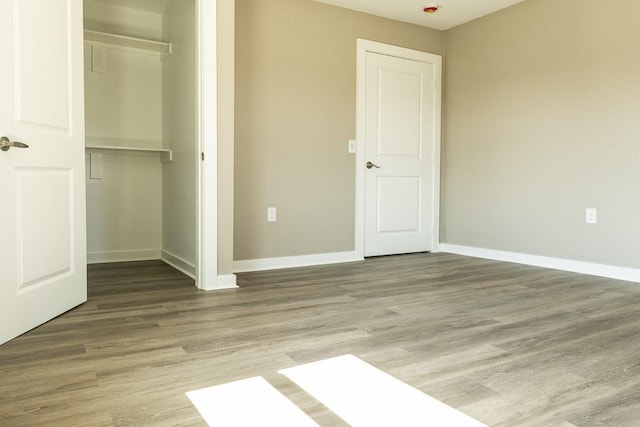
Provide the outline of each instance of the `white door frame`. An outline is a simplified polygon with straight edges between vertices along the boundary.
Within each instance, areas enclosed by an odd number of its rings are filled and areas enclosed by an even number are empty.
[[[433,224],[431,248],[436,253],[439,249],[440,177],[441,129],[441,106],[442,56],[358,38],[357,40],[356,113],[357,117],[355,169],[356,173],[355,202],[355,252],[358,257],[364,258],[365,240],[365,173],[366,109],[366,56],[368,52],[375,53],[427,63],[435,65],[435,78],[436,82],[434,103],[435,119],[436,123],[434,139],[433,190],[432,212]]]
[[[197,100],[197,134],[198,146],[196,162],[197,166],[196,249],[196,286],[201,289],[210,290],[218,288],[217,209],[217,190],[218,186],[217,169],[217,26],[217,0],[196,0],[196,52],[197,64],[196,68]]]

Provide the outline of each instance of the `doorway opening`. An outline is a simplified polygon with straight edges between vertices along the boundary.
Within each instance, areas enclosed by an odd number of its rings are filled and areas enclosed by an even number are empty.
[[[87,205],[87,263],[96,263],[161,259],[195,279],[197,271],[198,227],[197,223],[199,160],[197,93],[197,68],[196,0],[84,0],[86,177]]]

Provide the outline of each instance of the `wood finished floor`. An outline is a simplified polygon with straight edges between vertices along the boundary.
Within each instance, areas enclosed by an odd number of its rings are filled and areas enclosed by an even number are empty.
[[[491,426],[640,426],[640,284],[445,254],[418,254],[370,259],[362,263],[240,274],[239,289],[209,293],[195,289],[191,280],[161,262],[98,265],[89,267],[89,302],[0,347],[0,426],[204,426],[184,392],[255,376],[262,376],[323,426],[341,426],[343,422],[275,371],[299,364],[350,353]]]

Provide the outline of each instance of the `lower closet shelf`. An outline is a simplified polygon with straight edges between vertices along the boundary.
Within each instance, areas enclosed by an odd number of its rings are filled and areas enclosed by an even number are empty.
[[[87,145],[84,147],[88,150],[120,151],[141,152],[156,153],[160,153],[162,162],[171,162],[173,159],[172,150],[168,149],[152,148],[125,147],[119,146],[113,146],[91,145]]]

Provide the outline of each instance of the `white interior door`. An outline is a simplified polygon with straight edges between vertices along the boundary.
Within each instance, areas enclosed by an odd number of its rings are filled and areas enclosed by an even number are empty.
[[[433,250],[435,182],[435,169],[434,165],[436,141],[439,135],[436,81],[437,72],[435,64],[370,52],[366,52],[365,163],[357,166],[365,168],[365,242],[364,255],[369,256],[428,251]]]
[[[8,147],[0,153],[0,344],[9,340],[86,301],[86,271],[83,94],[83,65],[82,0],[0,0],[0,51],[3,57],[0,75],[0,136],[27,144],[28,148]]]

